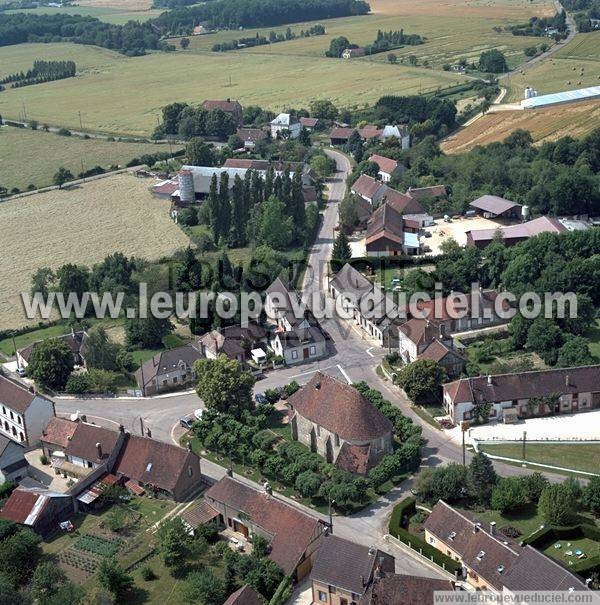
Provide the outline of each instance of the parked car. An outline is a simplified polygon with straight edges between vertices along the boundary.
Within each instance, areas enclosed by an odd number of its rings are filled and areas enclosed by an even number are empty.
[[[430,238],[432,237],[432,233],[429,231],[425,231],[424,233],[424,237],[426,238]]]
[[[188,430],[190,430],[192,427],[194,421],[191,419],[186,418],[188,417],[184,417],[180,418],[180,426]]]
[[[267,399],[263,393],[256,393],[255,396],[255,401],[259,404],[267,404],[269,403]]]
[[[204,410],[200,408],[194,411],[194,418],[201,421]]]
[[[26,369],[22,367],[19,367],[17,370],[18,375],[21,377],[25,377],[26,375]]]

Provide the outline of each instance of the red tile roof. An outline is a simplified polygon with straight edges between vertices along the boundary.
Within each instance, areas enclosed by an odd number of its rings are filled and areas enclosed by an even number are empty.
[[[376,193],[385,185],[376,179],[366,174],[362,174],[354,183],[351,187],[351,191],[356,194],[372,200]]]
[[[0,403],[21,414],[25,413],[29,406],[38,394],[21,384],[0,374]]]
[[[194,529],[195,529],[219,516],[219,512],[212,507],[206,500],[200,500],[195,502],[181,513],[181,518]]]
[[[179,185],[177,181],[163,181],[152,188],[153,193],[156,195],[172,195],[179,189]]]
[[[317,372],[309,382],[287,400],[288,405],[297,413],[329,431],[337,434],[343,440],[366,440],[385,436],[392,431],[392,424],[376,407],[367,400],[352,386],[341,382],[328,375]]]
[[[75,429],[65,451],[68,456],[76,457],[81,459],[99,464],[107,461],[111,453],[118,443],[121,433],[117,431],[80,421],[75,423]],[[100,459],[97,445],[99,442],[102,452],[102,456]]]
[[[306,127],[309,128],[313,128],[318,122],[318,118],[305,117],[301,117],[299,121],[301,125]]]
[[[18,488],[13,491],[0,512],[0,518],[22,524],[26,521],[41,496],[37,493]]]
[[[409,188],[405,194],[417,200],[421,200],[429,198],[442,197],[447,195],[446,187],[443,185],[436,185],[428,187],[420,188]]]
[[[234,101],[228,100],[205,100],[202,104],[203,108],[208,110],[215,109],[220,109],[225,112],[240,112],[242,108],[239,102],[235,100]]]
[[[490,377],[484,376],[463,379],[444,385],[444,392],[448,394],[454,403],[473,401],[476,404],[487,402],[509,401],[517,399],[527,399],[531,397],[549,396],[556,394],[600,392],[600,365],[587,366],[495,375]]]
[[[553,233],[562,233],[568,229],[556,219],[543,216],[521,224],[491,229],[472,230],[467,232],[474,242],[481,241],[491,241],[498,229],[505,240],[524,239],[548,232]]]
[[[376,163],[381,171],[391,175],[395,171],[398,166],[398,161],[376,154],[374,154],[369,157],[369,161]]]
[[[247,584],[230,595],[223,605],[262,605],[263,601],[253,588],[248,585]]]
[[[360,137],[367,140],[375,138],[379,138],[382,134],[383,130],[374,125],[367,125],[362,128],[358,130]]]
[[[344,442],[335,461],[335,466],[339,468],[355,474],[365,475],[369,469],[370,449],[369,445],[364,446],[354,445]]]
[[[434,591],[454,591],[454,585],[451,581],[432,578],[403,575],[388,575],[380,579],[376,579],[365,596],[360,602],[360,605],[430,605],[434,602]]]
[[[260,170],[267,170],[269,166],[269,161],[267,160],[254,159],[236,158],[228,158],[223,165],[224,167],[229,168],[238,168]]]
[[[187,472],[187,468],[193,458],[197,460],[194,466],[198,468],[197,456],[188,450],[174,445],[143,437],[128,435],[114,468],[113,472],[147,485],[151,485],[170,492],[174,490],[182,473]]]
[[[355,128],[341,127],[333,127],[330,133],[330,139],[336,139],[345,140],[349,139],[351,135],[355,132]]]
[[[310,544],[321,534],[322,526],[318,519],[290,505],[276,497],[271,496],[233,478],[225,477],[213,486],[204,495],[208,501],[227,505],[232,511],[243,512],[251,521],[273,537],[270,543],[271,549],[269,557],[282,568],[286,575],[294,571]]]
[[[381,238],[385,238],[396,244],[401,249],[404,242],[403,234],[404,232],[402,215],[394,209],[390,203],[384,201],[373,213],[368,221],[365,241],[367,246]]]
[[[41,441],[48,444],[55,445],[65,450],[69,444],[69,442],[77,428],[78,424],[67,419],[56,417],[52,417],[42,432]]]
[[[449,354],[454,353],[457,357],[458,354],[440,341],[436,339],[419,355],[419,359],[429,359],[435,361],[439,363]]]
[[[390,205],[398,212],[401,214],[425,214],[425,211],[419,202],[410,197],[399,192],[385,185],[386,188],[382,200],[387,200]]]
[[[244,141],[248,141],[257,142],[266,138],[268,134],[263,130],[259,128],[237,128],[237,135]]]

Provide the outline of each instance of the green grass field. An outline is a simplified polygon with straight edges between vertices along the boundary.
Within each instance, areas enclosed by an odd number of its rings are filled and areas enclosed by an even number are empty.
[[[546,2],[525,3],[497,0],[485,3],[471,2],[458,3],[451,1],[443,4],[429,0],[416,3],[400,0],[392,3],[385,0],[370,1],[373,14],[321,21],[326,28],[326,35],[300,39],[238,51],[242,54],[305,56],[322,57],[332,38],[345,35],[351,42],[362,45],[372,42],[376,36],[377,30],[397,30],[403,28],[405,32],[419,34],[426,38],[426,43],[418,46],[408,46],[393,51],[402,60],[413,54],[418,57],[420,63],[427,61],[430,65],[438,67],[445,63],[455,63],[462,57],[476,61],[483,50],[495,48],[504,51],[512,65],[522,62],[524,48],[532,44],[531,39],[514,36],[508,32],[497,33],[492,28],[520,22],[535,14],[544,14],[549,8]],[[251,37],[258,33],[265,35],[270,31],[284,32],[286,27],[251,29],[240,31],[224,31],[192,38],[190,49],[195,52],[210,50],[214,43],[245,37]],[[298,33],[316,22],[293,25],[291,30]],[[387,53],[381,53],[373,57],[373,61],[387,62]]]
[[[542,517],[538,514],[536,505],[528,505],[514,513],[501,514],[500,512],[491,510],[477,511],[474,514],[479,520],[488,522],[495,521],[499,530],[504,527],[511,526],[517,528],[521,533],[523,537],[528,535],[539,528],[543,521]]]
[[[114,24],[123,24],[131,20],[142,21],[146,21],[159,15],[164,11],[158,10],[132,10],[106,7],[80,6],[50,7],[46,6],[23,11],[13,10],[6,12],[9,13],[25,12],[27,14],[47,15],[60,14],[66,14],[88,16],[94,17],[106,22]]]
[[[114,61],[108,61],[100,67],[88,69],[79,77],[38,85],[4,91],[0,96],[0,114],[7,118],[18,118],[26,107],[27,116],[42,123],[78,127],[80,110],[86,128],[112,133],[149,134],[154,127],[163,106],[176,100],[196,104],[207,98],[237,97],[244,105],[256,104],[278,110],[291,106],[304,107],[317,98],[326,98],[342,106],[355,106],[374,101],[384,94],[414,94],[431,91],[466,81],[463,76],[444,72],[377,63],[331,60],[326,58],[270,56],[236,53],[201,55],[190,53],[160,53],[128,59],[113,52]],[[44,56],[46,45],[20,45],[24,52],[29,54],[28,65],[38,56]],[[11,66],[7,66],[3,54],[6,49],[0,49],[0,63],[5,64],[6,71],[15,71]],[[107,58],[107,51],[99,49],[98,63]],[[66,50],[70,44],[58,45]],[[22,53],[19,59],[22,65],[24,58]]]
[[[577,550],[581,550],[585,554],[587,558],[594,557],[600,555],[600,543],[588,538],[581,538],[572,540],[561,540],[554,542],[543,551],[548,556],[564,564],[568,565],[577,561],[578,559],[577,555],[575,554]],[[554,547],[556,543],[562,546],[558,549]]]
[[[600,474],[600,444],[573,443],[569,444],[532,444],[526,444],[526,462],[557,466],[577,471],[582,471]],[[486,453],[522,460],[522,446],[519,442],[514,444],[498,444],[481,446]]]
[[[74,136],[66,137],[40,130],[36,131],[5,126],[0,128],[0,183],[10,190],[14,187],[24,190],[32,183],[38,188],[52,185],[52,177],[60,166],[68,168],[75,176],[82,171],[82,167],[89,169],[98,165],[106,169],[112,165],[123,166],[132,159],[144,154],[169,151],[168,145],[147,143],[131,143],[89,139]],[[27,166],[27,171],[23,170],[23,165]]]
[[[563,58],[591,60],[590,59],[600,61],[600,31],[577,34],[571,43],[565,46],[556,53],[556,57]]]

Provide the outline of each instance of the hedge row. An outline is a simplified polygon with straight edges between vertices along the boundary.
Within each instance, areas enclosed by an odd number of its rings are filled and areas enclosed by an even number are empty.
[[[402,527],[403,519],[405,515],[414,513],[416,509],[414,498],[408,497],[395,506],[389,524],[389,533],[438,565],[451,573],[457,574],[461,572],[462,566],[459,562],[455,561],[424,541],[420,538],[410,533]]]

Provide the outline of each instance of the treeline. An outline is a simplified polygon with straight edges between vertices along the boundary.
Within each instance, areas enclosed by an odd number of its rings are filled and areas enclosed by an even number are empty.
[[[201,107],[196,107],[183,103],[176,102],[163,107],[163,123],[156,128],[153,135],[153,139],[162,139],[166,135],[176,135],[184,139],[188,139],[198,136],[206,136],[224,139],[236,132],[237,125],[231,115],[218,108],[207,110]]]
[[[597,28],[592,27],[591,19],[600,19],[600,0],[566,0],[562,3],[566,10],[574,13],[573,17],[577,26],[578,32],[584,32],[597,31]]]
[[[539,37],[546,36],[549,29],[555,29],[559,32],[558,40],[566,37],[568,28],[566,21],[566,14],[563,10],[550,17],[542,18],[536,17],[532,17],[526,25],[509,26],[508,28],[515,36],[532,36]]]
[[[435,212],[452,213],[465,211],[472,200],[484,194],[494,194],[529,206],[534,214],[573,215],[585,214],[591,216],[600,216],[600,127],[579,141],[567,136],[535,148],[530,133],[518,129],[503,141],[476,148],[460,155],[442,155],[435,143],[427,140],[421,149],[414,149],[410,169],[402,175],[399,184],[406,188],[423,186],[432,182],[443,182],[451,190],[451,202],[428,208]]]
[[[72,77],[76,75],[76,65],[74,61],[51,61],[35,60],[33,67],[26,72],[21,72],[9,75],[0,80],[0,84],[5,84],[12,83],[12,88],[15,88]]]
[[[324,25],[315,25],[306,30],[302,29],[298,35],[293,32],[290,27],[287,28],[285,34],[277,33],[273,31],[269,32],[268,37],[262,36],[258,33],[253,37],[242,38],[225,42],[215,44],[212,48],[212,52],[223,52],[248,47],[253,47],[287,41],[295,39],[299,37],[302,38],[326,34]]]
[[[163,32],[173,35],[190,35],[195,24],[201,21],[208,21],[212,28],[262,27],[356,15],[369,13],[370,6],[363,0],[215,0],[205,4],[168,11],[159,16],[154,22]]]
[[[405,34],[403,29],[393,31],[386,31],[378,30],[376,39],[373,43],[365,46],[365,53],[368,55],[389,51],[404,45],[416,46],[424,43],[423,38],[417,34]]]
[[[5,14],[0,14],[0,47],[29,42],[47,43],[64,42],[100,46],[118,51],[129,56],[143,55],[149,49],[167,49],[168,45],[160,40],[160,36],[150,22],[141,23],[136,21],[130,21],[123,25],[116,25],[103,22],[96,18],[78,15],[59,14],[45,15],[37,15],[25,13]]]

